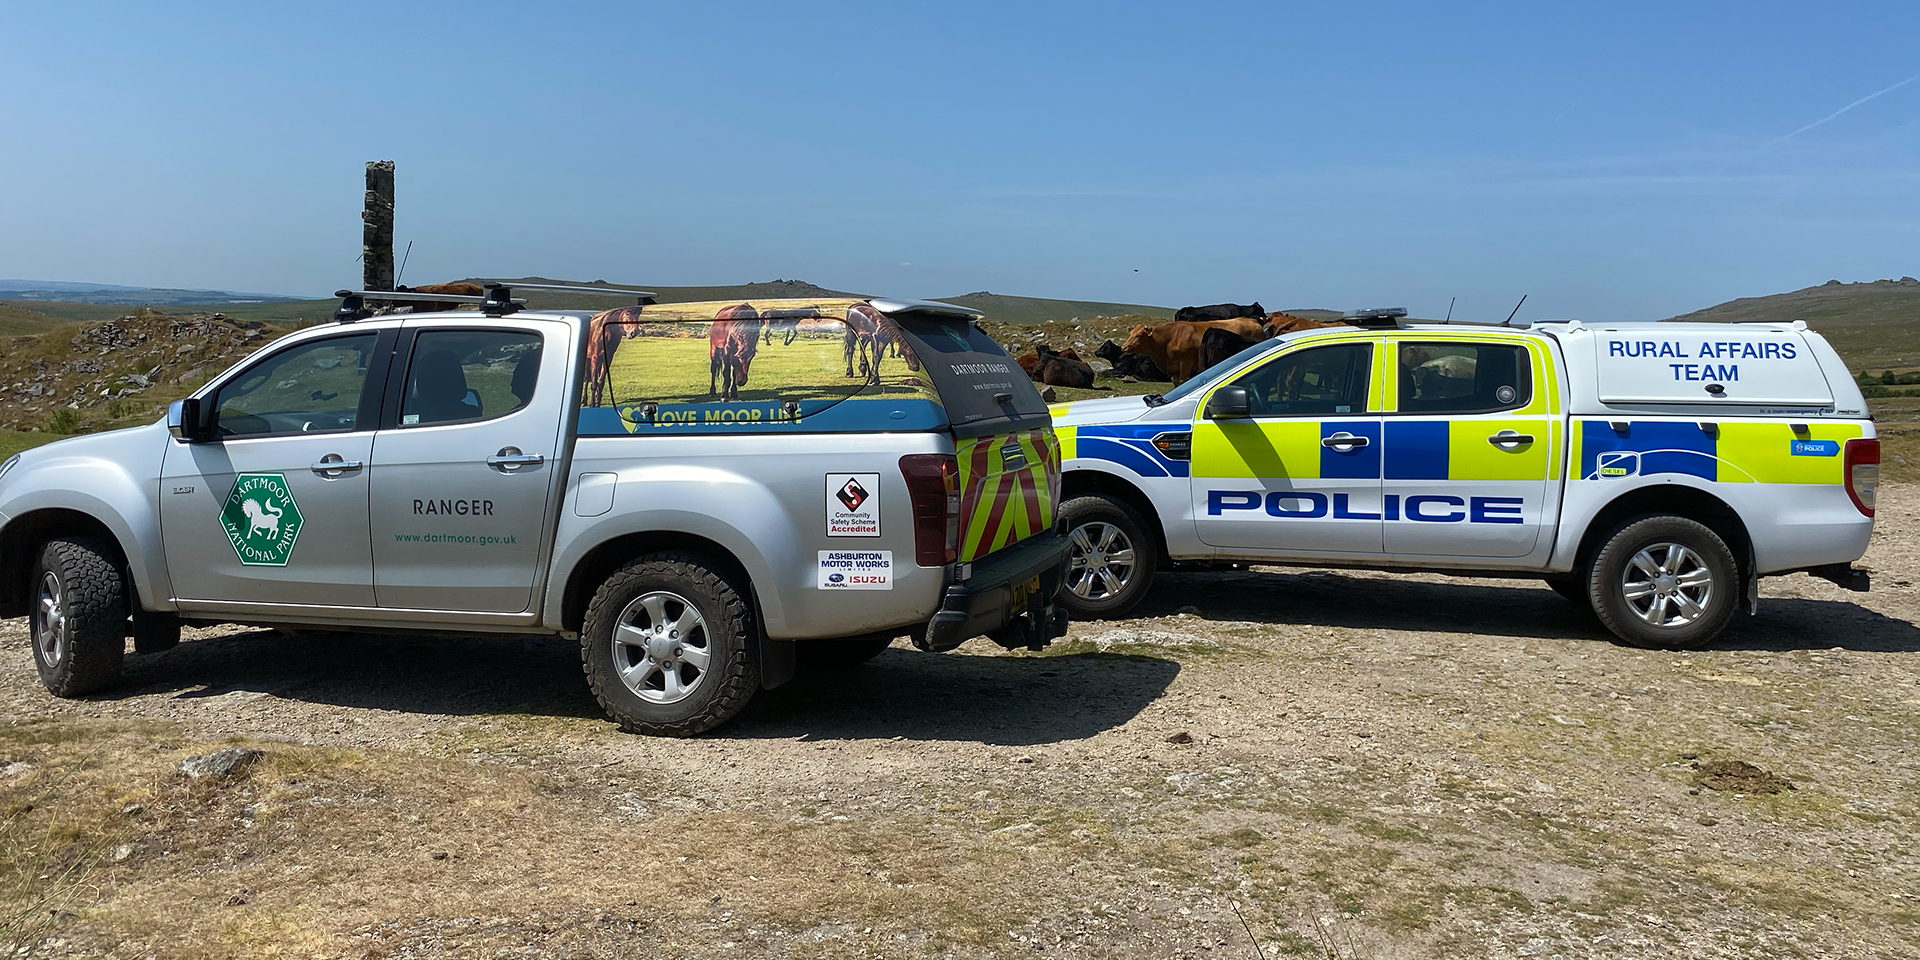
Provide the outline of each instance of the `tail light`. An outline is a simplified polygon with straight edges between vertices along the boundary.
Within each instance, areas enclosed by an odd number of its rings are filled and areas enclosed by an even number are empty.
[[[927,567],[943,566],[958,560],[961,496],[956,456],[941,454],[911,454],[900,458],[900,466],[908,489],[913,514],[917,565]]]
[[[1881,448],[1879,439],[1851,439],[1846,441],[1843,458],[1846,490],[1857,509],[1866,517],[1875,516],[1875,501],[1881,461]]]

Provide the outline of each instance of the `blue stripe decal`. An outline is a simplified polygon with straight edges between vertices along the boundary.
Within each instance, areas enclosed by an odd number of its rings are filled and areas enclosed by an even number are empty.
[[[1600,466],[1612,466],[1616,475],[1680,474],[1715,481],[1718,475],[1717,445],[1714,437],[1689,421],[1632,421],[1624,435],[1613,429],[1608,420],[1584,420],[1582,424],[1581,464],[1580,475],[1583,479],[1597,479]],[[1622,458],[1619,453],[1639,454],[1637,458]]]
[[[1351,448],[1344,452],[1322,445],[1321,451],[1320,477],[1324,479],[1379,479],[1381,475],[1381,424],[1379,420],[1362,421],[1322,421],[1320,436],[1324,439],[1340,432],[1368,438],[1370,442],[1365,447]]]
[[[1171,473],[1158,462],[1158,458],[1150,456],[1131,445],[1117,440],[1081,434],[1077,436],[1076,450],[1078,458],[1101,459],[1117,463],[1144,477],[1166,477]],[[1182,476],[1186,472],[1182,463]]]
[[[1389,480],[1444,480],[1449,478],[1449,421],[1420,421],[1388,420],[1386,426],[1385,477]]]
[[[1076,432],[1078,457],[1110,460],[1127,466],[1143,477],[1188,477],[1190,466],[1187,461],[1169,459],[1151,444],[1151,439],[1165,433],[1185,433],[1190,431],[1190,426],[1178,423],[1152,423],[1148,424],[1102,425],[1080,426]],[[1149,467],[1143,469],[1142,458]]]

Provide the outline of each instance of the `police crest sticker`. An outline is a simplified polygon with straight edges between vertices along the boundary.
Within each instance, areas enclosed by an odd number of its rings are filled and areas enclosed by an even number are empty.
[[[241,563],[250,566],[286,566],[295,547],[303,519],[283,475],[279,473],[239,473],[220,514],[220,521]]]
[[[846,550],[820,550],[818,554],[818,571],[817,590],[892,590],[892,551]]]
[[[880,475],[876,473],[836,473],[825,475],[825,494],[826,536],[831,537],[855,537],[872,538],[880,536]]]

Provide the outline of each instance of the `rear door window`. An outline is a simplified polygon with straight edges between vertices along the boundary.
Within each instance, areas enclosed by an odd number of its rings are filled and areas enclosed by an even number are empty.
[[[892,317],[912,347],[959,437],[1048,424],[1048,408],[1030,379],[1010,356],[980,328],[969,321],[907,313]]]
[[[542,339],[536,332],[513,330],[432,330],[421,331],[415,337],[404,389],[398,426],[405,427],[486,420],[512,413],[526,406],[533,396],[539,367]]]
[[[1395,344],[1399,385],[1398,411],[1405,413],[1486,413],[1523,407],[1531,401],[1531,364],[1526,347],[1520,345],[1478,342],[1404,341]]]

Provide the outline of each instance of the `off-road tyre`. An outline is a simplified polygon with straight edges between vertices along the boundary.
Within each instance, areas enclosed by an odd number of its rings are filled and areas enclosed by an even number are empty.
[[[868,637],[856,639],[806,640],[798,641],[798,671],[802,673],[816,673],[857,668],[876,658],[890,647],[893,637]]]
[[[1084,570],[1076,565],[1084,547],[1077,542],[1069,546],[1073,556],[1056,603],[1066,608],[1074,620],[1105,620],[1123,617],[1142,600],[1151,587],[1158,566],[1159,554],[1158,539],[1134,508],[1120,500],[1099,494],[1068,499],[1060,508],[1061,525],[1072,540],[1078,532],[1104,524],[1115,529],[1131,544],[1133,562],[1120,590],[1107,595],[1085,596],[1074,591],[1083,583]]]
[[[37,670],[46,689],[57,697],[73,698],[95,693],[112,685],[120,676],[125,651],[129,605],[129,586],[112,548],[89,536],[50,539],[42,548],[33,570],[29,593],[29,632]],[[64,636],[50,650],[46,631],[48,620],[42,608],[42,594],[50,576],[58,590],[54,600]]]
[[[737,585],[716,564],[700,554],[674,551],[645,555],[618,569],[601,584],[587,608],[580,636],[583,668],[591,688],[607,715],[628,732],[660,736],[689,737],[709,731],[736,716],[760,686],[761,674],[753,615],[742,585]],[[613,648],[614,631],[623,612],[638,599],[652,591],[670,591],[694,605],[704,622],[709,648],[708,669],[700,676],[701,683],[686,698],[673,703],[654,703],[633,692],[620,677]]]
[[[151,612],[142,609],[136,599],[130,598],[131,620],[131,632],[134,652],[143,655],[157,654],[172,649],[180,643],[182,625],[178,617],[172,614]]]
[[[1594,612],[1608,629],[1630,646],[1653,649],[1697,649],[1707,646],[1722,632],[1739,608],[1741,588],[1738,564],[1725,542],[1711,529],[1697,521],[1673,515],[1652,515],[1631,518],[1609,534],[1590,564],[1587,577],[1588,595]],[[1686,569],[1704,569],[1711,580],[1699,614],[1684,624],[1665,626],[1651,623],[1636,610],[1626,595],[1624,578],[1637,553],[1668,543],[1685,548],[1693,556]]]

